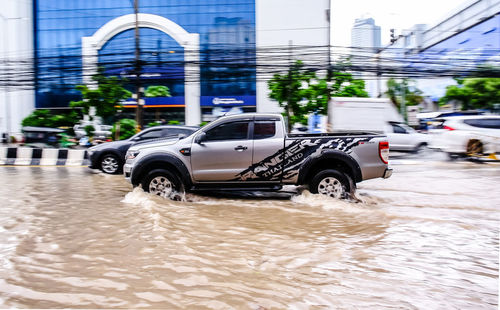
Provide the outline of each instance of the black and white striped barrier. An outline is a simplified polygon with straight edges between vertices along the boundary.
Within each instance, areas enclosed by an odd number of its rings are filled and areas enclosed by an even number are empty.
[[[29,165],[38,166],[82,166],[90,164],[86,150],[61,149],[39,148],[7,147],[0,147],[0,165],[20,165],[31,166]]]

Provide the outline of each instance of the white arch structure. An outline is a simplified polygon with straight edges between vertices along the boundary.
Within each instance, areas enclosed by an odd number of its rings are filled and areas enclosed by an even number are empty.
[[[199,125],[201,121],[200,96],[200,79],[199,56],[199,34],[193,33],[189,33],[179,25],[164,17],[152,14],[139,13],[138,16],[138,26],[142,28],[152,28],[163,32],[170,36],[180,44],[184,48],[185,76],[185,121],[186,125]],[[116,35],[124,31],[135,28],[135,14],[128,14],[116,18],[110,21],[97,30],[91,37],[82,37],[83,82],[90,87],[96,87],[95,83],[91,77],[97,73],[98,53],[107,42]]]

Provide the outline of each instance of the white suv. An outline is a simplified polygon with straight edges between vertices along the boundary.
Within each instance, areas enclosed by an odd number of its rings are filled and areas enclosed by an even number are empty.
[[[440,147],[443,151],[447,153],[452,157],[468,155],[475,155],[494,154],[500,152],[500,116],[486,115],[474,116],[460,116],[445,118],[442,125],[443,129],[439,135]]]

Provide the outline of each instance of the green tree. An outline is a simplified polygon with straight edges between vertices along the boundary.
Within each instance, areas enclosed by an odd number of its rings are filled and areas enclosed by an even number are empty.
[[[68,127],[72,128],[78,121],[78,113],[74,110],[68,113],[64,113],[53,115],[50,110],[40,109],[41,110],[36,110],[25,118],[23,119],[22,123],[21,123],[23,127],[27,126],[42,127],[55,127],[53,128],[62,127]]]
[[[168,87],[166,86],[149,86],[145,91],[145,96],[148,97],[171,97],[171,95]]]
[[[387,89],[386,94],[390,99],[395,106],[401,109],[401,104],[404,97],[405,106],[412,106],[417,105],[423,102],[423,92],[415,86],[415,81],[409,79],[405,79],[404,78],[402,82],[398,82],[392,78],[387,81]]]
[[[304,87],[304,83],[308,83],[315,74],[305,69],[303,64],[301,61],[297,61],[289,68],[288,73],[283,75],[275,74],[272,79],[268,81],[268,87],[270,91],[269,98],[278,101],[279,106],[285,109],[285,114],[288,121],[288,130],[290,131],[294,123],[299,122],[303,122],[307,113],[306,105],[301,102],[306,97],[307,88]]]
[[[112,137],[116,137],[116,133],[118,130],[119,136],[119,140],[127,139],[128,138],[134,135],[137,131],[136,132],[137,123],[135,120],[131,119],[121,119],[121,120],[117,122],[113,125],[112,132]]]
[[[328,102],[331,97],[368,97],[368,94],[365,90],[365,84],[363,80],[354,79],[350,73],[344,71],[337,70],[330,72],[329,76],[322,78],[317,78],[315,74],[311,79],[305,94],[308,101],[306,109],[307,113],[316,112],[325,115],[328,113]]]
[[[440,104],[445,104],[451,101],[458,101],[461,105],[461,110],[476,109],[493,109],[493,105],[500,102],[500,78],[468,78],[464,79],[456,79],[458,85],[451,85],[447,87],[445,96],[440,99]]]
[[[71,107],[81,107],[84,113],[88,115],[90,107],[95,107],[96,111],[96,115],[103,118],[107,118],[116,115],[117,109],[122,107],[121,102],[126,99],[130,98],[132,94],[131,92],[122,87],[122,81],[114,76],[106,76],[100,73],[92,77],[93,80],[97,82],[97,89],[91,89],[85,85],[79,85],[75,87],[82,94],[83,100],[79,101],[72,101],[70,104]]]
[[[348,63],[341,61],[334,68],[327,76],[319,78],[314,71],[305,69],[302,61],[297,61],[289,70],[287,74],[283,75],[275,74],[272,79],[268,82],[268,86],[271,91],[269,97],[277,101],[281,107],[285,108],[285,114],[288,118],[288,129],[290,130],[293,124],[299,122],[305,124],[307,120],[306,116],[310,113],[315,112],[326,115],[328,111],[328,102],[331,97],[369,97],[365,89],[364,81],[353,78],[352,74],[347,73]]]

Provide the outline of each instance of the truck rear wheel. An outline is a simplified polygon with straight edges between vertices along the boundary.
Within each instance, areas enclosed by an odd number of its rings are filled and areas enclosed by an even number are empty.
[[[319,172],[313,177],[309,183],[309,189],[311,193],[316,194],[320,194],[334,198],[338,199],[342,199],[349,198],[352,190],[354,190],[354,186],[350,180],[350,178],[343,173],[333,169],[328,169]]]
[[[180,196],[183,192],[183,188],[181,183],[176,175],[169,171],[164,169],[155,169],[147,175],[142,183],[142,187],[144,191],[165,198],[176,200],[180,200]]]

